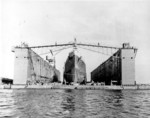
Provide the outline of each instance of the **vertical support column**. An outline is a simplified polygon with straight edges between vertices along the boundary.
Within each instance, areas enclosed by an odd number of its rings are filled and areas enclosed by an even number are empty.
[[[27,79],[28,77],[28,75],[29,71],[28,73],[29,66],[28,51],[28,49],[14,48],[13,51],[15,54],[15,58],[14,73],[14,84],[26,84]]]
[[[128,45],[130,44],[123,44],[123,48],[121,50],[121,71],[122,85],[134,85],[135,83],[135,52],[136,54],[135,49],[132,48]]]

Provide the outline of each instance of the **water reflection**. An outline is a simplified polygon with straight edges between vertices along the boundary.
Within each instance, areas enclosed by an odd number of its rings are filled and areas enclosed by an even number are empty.
[[[86,107],[84,107],[85,105],[85,101],[84,97],[85,97],[84,95],[85,91],[83,90],[79,91],[81,92],[74,90],[65,90],[63,97],[63,101],[62,101],[61,105],[64,111],[65,116],[68,117],[81,117],[85,118],[83,117],[87,114],[84,114],[84,111],[86,111]]]
[[[12,117],[14,115],[15,109],[14,105],[13,92],[12,90],[4,90],[0,89],[0,117]]]
[[[119,104],[117,105],[121,104],[122,100],[124,99],[122,91],[118,90],[116,91],[106,91],[104,95],[103,99],[105,102],[110,104],[111,102],[114,106],[115,105]]]
[[[61,104],[63,109],[65,110],[63,111],[74,111],[75,109],[75,100],[74,91],[69,89],[64,91],[66,92],[63,97],[62,104]]]
[[[25,90],[13,90],[15,91],[8,90],[4,90],[0,91],[0,117],[9,117],[28,118],[32,117],[33,118],[68,118],[90,118],[97,117],[95,118],[112,117],[119,117],[123,118],[130,117],[146,117],[150,116],[150,91],[120,91],[98,90],[65,90],[37,89],[27,90],[23,89]]]

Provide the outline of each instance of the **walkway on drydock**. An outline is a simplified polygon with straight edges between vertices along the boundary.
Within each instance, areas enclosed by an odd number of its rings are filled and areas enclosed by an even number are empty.
[[[102,86],[98,86],[84,85],[61,85],[58,84],[54,85],[28,85],[30,86],[22,85],[10,85],[12,86],[4,85],[0,85],[0,89],[63,89],[61,90],[66,89],[71,89],[86,90],[150,90],[150,85],[142,85],[126,86],[105,86],[107,85]]]

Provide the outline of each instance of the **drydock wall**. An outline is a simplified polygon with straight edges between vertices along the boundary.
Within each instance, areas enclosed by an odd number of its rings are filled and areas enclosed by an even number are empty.
[[[120,49],[107,60],[104,62],[94,70],[91,73],[91,80],[95,82],[103,82],[107,85],[110,85],[115,83],[117,85],[134,85],[135,83],[135,60],[136,50],[130,47],[129,44],[123,44],[123,47]]]
[[[15,52],[15,58],[14,75],[14,84],[26,84],[27,82],[27,80],[30,84],[34,84],[42,82],[42,83],[46,83],[51,82],[55,79],[55,81],[59,81],[60,79],[60,72],[54,68],[46,61],[37,54],[32,50],[27,48],[14,48],[13,52]]]
[[[118,51],[109,58],[94,70],[91,73],[91,77],[92,81],[97,82],[102,82],[106,84],[107,85],[111,85],[111,81],[116,81],[116,84],[119,85],[121,84],[121,67],[120,54],[120,50]]]
[[[121,48],[121,70],[122,74],[121,75],[122,81],[122,85],[134,85],[135,83],[135,50],[133,49],[127,49],[123,48],[122,50]]]

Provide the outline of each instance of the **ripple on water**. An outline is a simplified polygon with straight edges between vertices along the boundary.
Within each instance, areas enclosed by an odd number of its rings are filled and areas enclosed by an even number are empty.
[[[32,117],[35,118],[40,118],[42,117],[47,118],[51,117],[64,118],[75,118],[79,117],[86,118],[98,118],[109,117],[126,118],[149,117],[150,115],[149,110],[150,112],[150,91],[130,91],[126,90],[124,91],[90,90],[54,90],[46,89],[48,90],[37,89],[39,90],[33,89],[27,90],[23,89],[25,90],[0,90],[0,117],[28,118]]]

